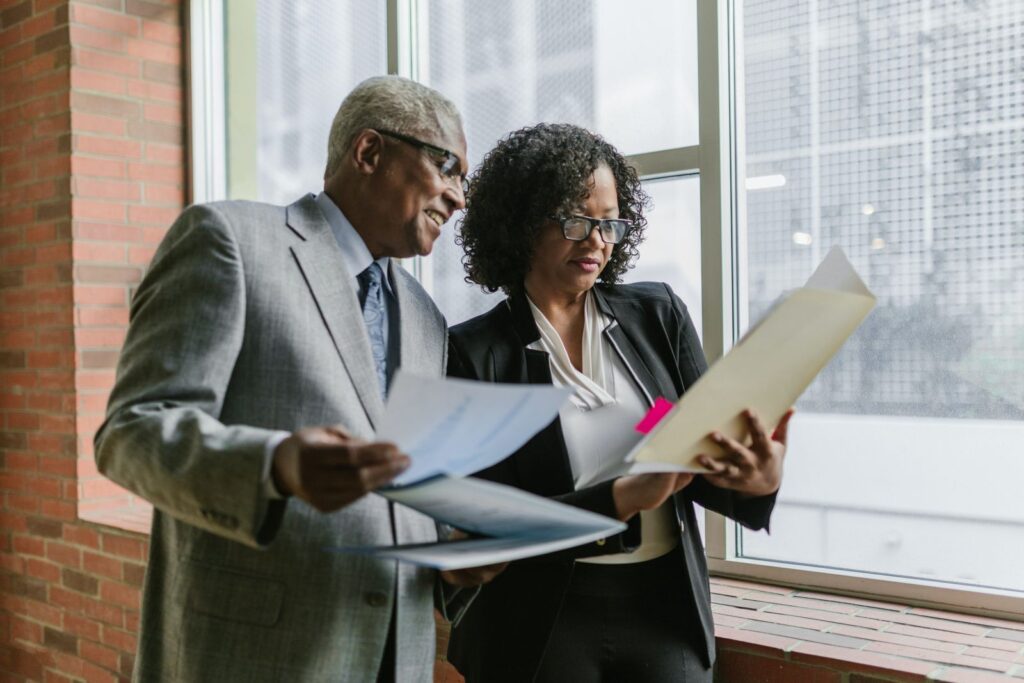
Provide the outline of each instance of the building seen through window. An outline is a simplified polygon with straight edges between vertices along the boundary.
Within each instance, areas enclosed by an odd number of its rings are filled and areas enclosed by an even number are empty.
[[[1024,476],[1024,167],[1024,5],[1015,1],[862,3],[855,0],[747,0],[743,3],[747,175],[757,189],[748,184],[748,319],[757,319],[785,289],[799,286],[832,245],[841,245],[879,299],[876,310],[800,400],[786,483],[771,538],[743,533],[742,553],[747,556],[1024,591],[1024,513],[1017,484]]]

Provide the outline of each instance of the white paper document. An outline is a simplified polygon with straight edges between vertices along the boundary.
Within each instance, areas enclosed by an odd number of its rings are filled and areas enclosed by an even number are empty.
[[[454,541],[398,546],[330,548],[334,552],[367,554],[382,558],[394,559],[443,570],[480,566],[544,554],[584,544],[618,533],[627,527],[623,522],[544,498],[509,486],[477,479],[440,476],[409,486],[380,492],[385,497],[431,516],[436,520],[485,538],[470,538]]]
[[[543,554],[587,543],[617,533],[626,527],[621,522],[501,484],[465,478],[506,458],[556,418],[570,391],[549,385],[514,385],[441,378],[424,378],[398,371],[392,382],[384,412],[375,439],[394,443],[411,458],[411,466],[389,486],[376,493],[480,538],[401,546],[331,547],[330,552],[371,555],[442,569],[454,569],[491,564]]]
[[[770,430],[837,352],[875,305],[875,297],[861,280],[841,249],[833,247],[802,288],[790,292],[725,355],[717,362],[688,390],[673,408],[626,456],[621,466],[601,474],[602,480],[626,473],[666,471],[705,472],[694,459],[699,454],[720,455],[723,450],[706,436],[716,430],[739,441],[746,437],[747,427],[741,413],[746,407],[754,410]]]
[[[376,440],[393,442],[411,458],[411,466],[393,481],[395,486],[405,486],[439,474],[464,476],[490,467],[513,453],[538,431],[552,422],[569,394],[568,390],[548,385],[516,385],[443,378],[425,378],[399,371],[393,377],[384,413],[376,433]]]

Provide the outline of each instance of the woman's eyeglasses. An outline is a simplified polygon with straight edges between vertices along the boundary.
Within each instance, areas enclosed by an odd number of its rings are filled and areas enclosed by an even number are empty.
[[[436,161],[439,172],[444,180],[454,186],[458,186],[463,192],[464,197],[468,190],[468,183],[465,175],[460,173],[461,164],[458,158],[453,152],[410,136],[383,129],[374,129],[380,134],[400,141],[425,151]]]
[[[602,240],[607,244],[617,244],[622,240],[633,225],[632,221],[624,219],[600,219],[579,215],[573,215],[565,218],[550,216],[551,220],[560,223],[565,239],[573,241],[583,241],[588,239],[594,228],[598,228]]]

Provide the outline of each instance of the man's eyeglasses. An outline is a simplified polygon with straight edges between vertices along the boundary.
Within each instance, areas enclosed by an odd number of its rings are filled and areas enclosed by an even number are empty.
[[[453,152],[410,136],[392,131],[380,129],[374,129],[380,134],[400,141],[425,151],[433,158],[443,179],[453,185],[462,189],[464,196],[468,190],[468,183],[465,175],[460,173],[461,163],[459,159]]]
[[[594,228],[599,228],[599,233],[605,244],[617,244],[622,240],[633,225],[632,221],[624,219],[600,219],[579,215],[573,215],[565,218],[551,216],[550,219],[560,223],[565,239],[573,241],[583,241],[588,239]]]

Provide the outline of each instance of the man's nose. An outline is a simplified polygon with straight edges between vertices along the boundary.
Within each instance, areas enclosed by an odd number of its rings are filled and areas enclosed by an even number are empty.
[[[461,179],[456,178],[454,179],[446,179],[446,188],[443,196],[449,203],[453,207],[453,211],[465,209],[466,204],[466,200],[464,191],[461,184]]]

